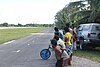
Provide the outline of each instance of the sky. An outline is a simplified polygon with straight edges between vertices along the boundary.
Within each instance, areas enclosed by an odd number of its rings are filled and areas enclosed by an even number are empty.
[[[50,24],[54,23],[54,17],[58,11],[59,11],[64,7],[71,1],[73,0],[0,0],[0,24],[4,23],[5,22],[9,23],[10,24],[17,24],[19,23],[24,25],[25,24],[33,23],[44,24]]]

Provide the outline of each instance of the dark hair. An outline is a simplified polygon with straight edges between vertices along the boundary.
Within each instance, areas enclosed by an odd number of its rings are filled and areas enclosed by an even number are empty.
[[[59,36],[58,35],[54,35],[54,40],[55,38],[58,42],[59,39]]]
[[[65,24],[67,25],[65,26],[70,27],[70,24],[68,23]]]
[[[65,27],[64,31],[65,29],[65,32],[69,32],[69,27]]]
[[[59,31],[57,27],[54,27],[55,32],[56,31]]]
[[[56,39],[52,39],[51,42],[52,45],[56,46],[57,44],[57,40]]]

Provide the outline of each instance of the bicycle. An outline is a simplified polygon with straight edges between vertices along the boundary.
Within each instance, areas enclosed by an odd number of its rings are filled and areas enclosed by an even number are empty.
[[[40,53],[41,58],[45,60],[47,60],[51,55],[50,49],[51,49],[53,48],[49,45],[50,46],[46,49],[42,49]]]

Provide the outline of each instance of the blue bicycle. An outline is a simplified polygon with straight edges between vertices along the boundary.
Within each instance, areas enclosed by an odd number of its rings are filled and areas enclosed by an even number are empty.
[[[40,53],[41,58],[45,60],[47,60],[51,55],[50,49],[51,49],[53,48],[49,45],[50,46],[46,49],[42,49]]]

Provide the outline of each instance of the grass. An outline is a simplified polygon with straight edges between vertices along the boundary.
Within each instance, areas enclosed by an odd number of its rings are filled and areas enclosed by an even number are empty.
[[[12,28],[4,29],[0,29],[0,44],[8,41],[13,40],[24,37],[28,35],[30,35],[30,33],[34,33],[39,32],[45,29],[48,29],[45,27],[38,28],[40,27],[36,28]],[[75,52],[77,53],[74,53],[75,56],[82,57],[95,61],[100,62],[100,48],[98,48],[94,49],[80,50],[79,49]]]
[[[100,48],[98,47],[99,48],[91,49],[82,50],[78,49],[76,52],[76,53],[73,54],[76,56],[86,58],[91,60],[94,61],[100,62]]]
[[[32,28],[12,28],[4,29],[0,29],[0,44],[4,43],[5,42],[13,40],[24,37],[30,34],[30,33],[34,33],[39,32],[45,29],[48,29],[45,27],[40,27],[34,28],[30,27]]]

